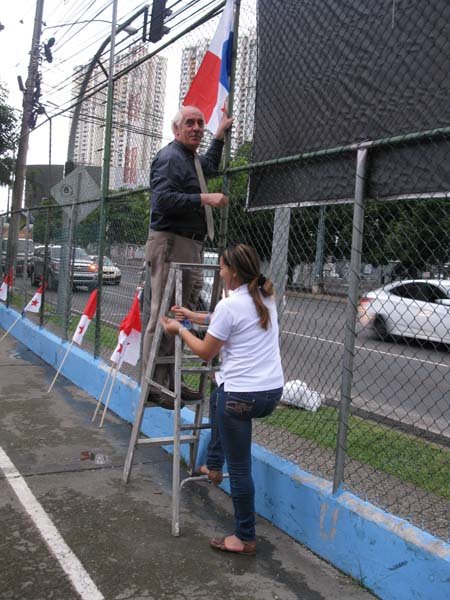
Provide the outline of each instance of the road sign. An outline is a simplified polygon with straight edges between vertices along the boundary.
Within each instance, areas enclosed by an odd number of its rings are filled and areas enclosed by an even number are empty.
[[[101,193],[100,189],[88,172],[84,167],[77,167],[61,181],[51,188],[51,194],[58,204],[62,206],[67,213],[71,212],[73,204],[77,206],[76,215],[76,220],[78,224],[85,219],[88,215],[100,205],[100,200],[97,202],[88,202],[92,200],[100,199]]]

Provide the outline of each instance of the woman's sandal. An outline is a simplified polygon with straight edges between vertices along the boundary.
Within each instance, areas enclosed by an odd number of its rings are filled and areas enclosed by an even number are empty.
[[[198,472],[203,475],[207,475],[209,481],[215,485],[217,485],[216,486],[221,484],[223,480],[223,475],[221,471],[211,470],[205,465],[203,465],[199,468]]]
[[[212,548],[222,551],[241,555],[252,556],[256,556],[256,541],[252,541],[248,542],[242,541],[243,546],[243,550],[238,550],[232,549],[226,546],[226,537],[220,538],[214,538],[210,539],[209,544]]]

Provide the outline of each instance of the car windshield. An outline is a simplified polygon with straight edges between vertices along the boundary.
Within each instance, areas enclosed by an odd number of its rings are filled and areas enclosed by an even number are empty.
[[[114,266],[112,260],[108,257],[105,256],[103,259],[103,262],[105,266]]]
[[[87,261],[92,262],[90,257],[84,249],[76,247],[74,250],[72,255],[75,260],[83,260]],[[59,259],[61,252],[61,246],[51,247],[51,259]]]

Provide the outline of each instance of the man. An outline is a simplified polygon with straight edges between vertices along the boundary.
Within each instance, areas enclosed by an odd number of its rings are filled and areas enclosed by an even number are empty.
[[[228,199],[223,193],[202,193],[196,164],[197,150],[203,138],[205,122],[201,111],[191,106],[185,106],[173,117],[172,128],[175,139],[159,152],[152,163],[150,176],[151,198],[151,219],[145,257],[151,268],[151,305],[149,321],[144,335],[142,363],[144,377],[171,262],[202,263],[203,249],[207,231],[205,207],[219,208],[228,204]],[[225,132],[231,127],[232,119],[224,113],[208,152],[199,158],[204,176],[209,177],[217,174],[223,148]],[[194,270],[183,274],[183,305],[195,310],[202,285],[202,273]],[[157,365],[153,380],[173,390],[173,366]],[[151,390],[149,400],[166,408],[173,408],[173,400]],[[160,355],[173,355],[174,339],[163,335],[160,350]],[[187,399],[192,399],[192,395],[188,396],[190,390],[183,387],[182,394]]]

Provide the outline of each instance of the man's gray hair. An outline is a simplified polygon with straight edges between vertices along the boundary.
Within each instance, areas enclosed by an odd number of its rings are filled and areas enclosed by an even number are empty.
[[[197,110],[204,116],[201,110],[194,106],[182,106],[177,112],[173,118],[171,122],[171,127],[174,134],[176,133],[176,128],[179,128],[181,124],[184,114],[185,111],[189,109],[193,109]]]

